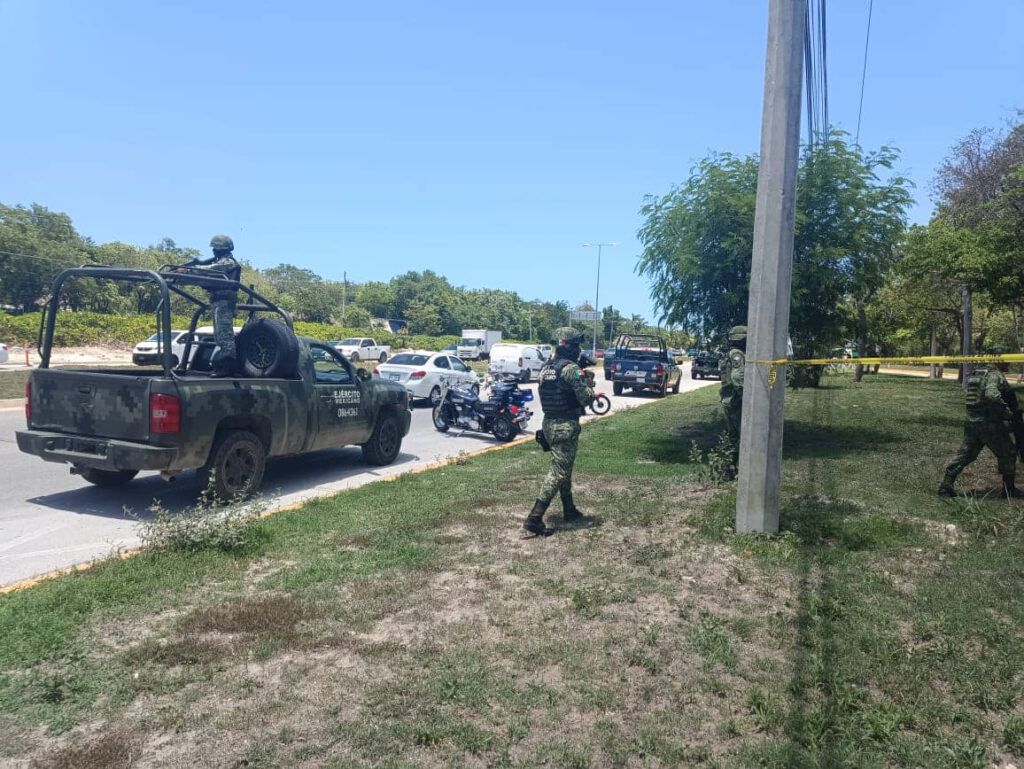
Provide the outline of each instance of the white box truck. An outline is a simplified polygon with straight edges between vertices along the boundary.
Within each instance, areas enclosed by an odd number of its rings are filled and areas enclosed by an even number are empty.
[[[462,333],[462,337],[457,347],[457,354],[459,358],[467,360],[479,360],[488,358],[493,345],[501,343],[503,332],[483,329],[465,329]]]

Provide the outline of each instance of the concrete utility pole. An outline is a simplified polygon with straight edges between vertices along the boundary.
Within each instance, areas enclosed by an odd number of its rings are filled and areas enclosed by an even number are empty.
[[[346,313],[347,293],[347,271],[343,271],[343,284],[342,307],[342,326],[345,322]]]
[[[747,352],[738,475],[736,521],[736,532],[778,532],[783,428],[784,370],[773,388],[768,385],[769,367],[748,361],[777,359],[786,356],[787,347],[795,221],[796,186],[800,133],[799,129],[806,0],[770,0],[760,159],[754,229],[753,256],[749,295]]]
[[[602,247],[608,247],[617,246],[618,242],[611,242],[607,243],[584,243],[581,247],[592,247],[596,246],[598,250],[597,267],[597,278],[595,294],[595,300],[594,313],[600,313],[599,298],[601,259]],[[593,352],[596,357],[596,344],[598,336],[598,322],[599,318],[595,315],[593,329]]]

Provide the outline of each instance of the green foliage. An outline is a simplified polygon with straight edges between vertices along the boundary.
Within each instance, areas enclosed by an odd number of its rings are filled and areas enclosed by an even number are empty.
[[[115,315],[91,312],[65,310],[59,313],[55,327],[54,342],[58,347],[101,344],[131,347],[155,332],[155,315]],[[457,341],[458,337],[454,335],[437,336],[396,334],[378,329],[370,330],[319,323],[295,321],[295,333],[327,341],[353,336],[372,336],[380,344],[391,345],[394,349],[407,348],[435,350]],[[16,315],[0,312],[0,338],[12,344],[28,340],[34,346],[37,338],[41,317],[39,312]],[[184,316],[172,316],[172,327],[176,329],[188,328],[189,318]]]
[[[139,522],[139,537],[144,547],[155,550],[166,550],[184,552],[194,552],[207,549],[230,553],[241,553],[248,549],[253,537],[253,524],[258,521],[265,504],[258,499],[246,501],[240,500],[230,504],[220,504],[215,500],[211,490],[207,490],[195,504],[182,511],[171,513],[157,500],[148,509],[149,515],[145,517],[136,517]]]
[[[887,270],[895,260],[910,203],[909,180],[890,172],[899,155],[887,146],[874,153],[864,153],[839,133],[833,133],[830,142],[804,147],[799,174],[790,326],[794,343],[810,353],[827,349],[840,341],[848,321],[840,306],[847,295],[866,299],[881,287]],[[646,220],[637,235],[645,247],[637,269],[651,280],[653,297],[665,319],[705,338],[717,336],[729,327],[746,321],[758,168],[758,158],[713,154],[699,163],[684,184],[660,199],[648,197],[641,213]]]

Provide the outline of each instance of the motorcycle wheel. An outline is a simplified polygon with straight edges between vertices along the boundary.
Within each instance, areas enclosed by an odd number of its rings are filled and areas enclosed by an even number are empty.
[[[440,432],[447,432],[450,428],[452,422],[450,412],[450,408],[445,403],[439,403],[433,408],[432,418],[433,424],[436,430]]]
[[[598,415],[602,415],[608,413],[611,408],[611,403],[607,396],[603,394],[597,394],[591,406],[591,410]]]
[[[505,442],[510,442],[515,438],[516,432],[516,426],[506,415],[499,415],[494,420],[492,424],[492,434],[499,440]]]

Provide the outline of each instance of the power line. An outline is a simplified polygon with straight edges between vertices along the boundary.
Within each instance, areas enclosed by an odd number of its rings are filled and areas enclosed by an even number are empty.
[[[862,80],[860,92],[857,126],[855,137],[855,143],[859,145],[859,137],[860,133],[864,99],[866,76],[866,70],[867,64],[873,8],[873,0],[869,0],[869,9],[864,51],[862,73]]]

